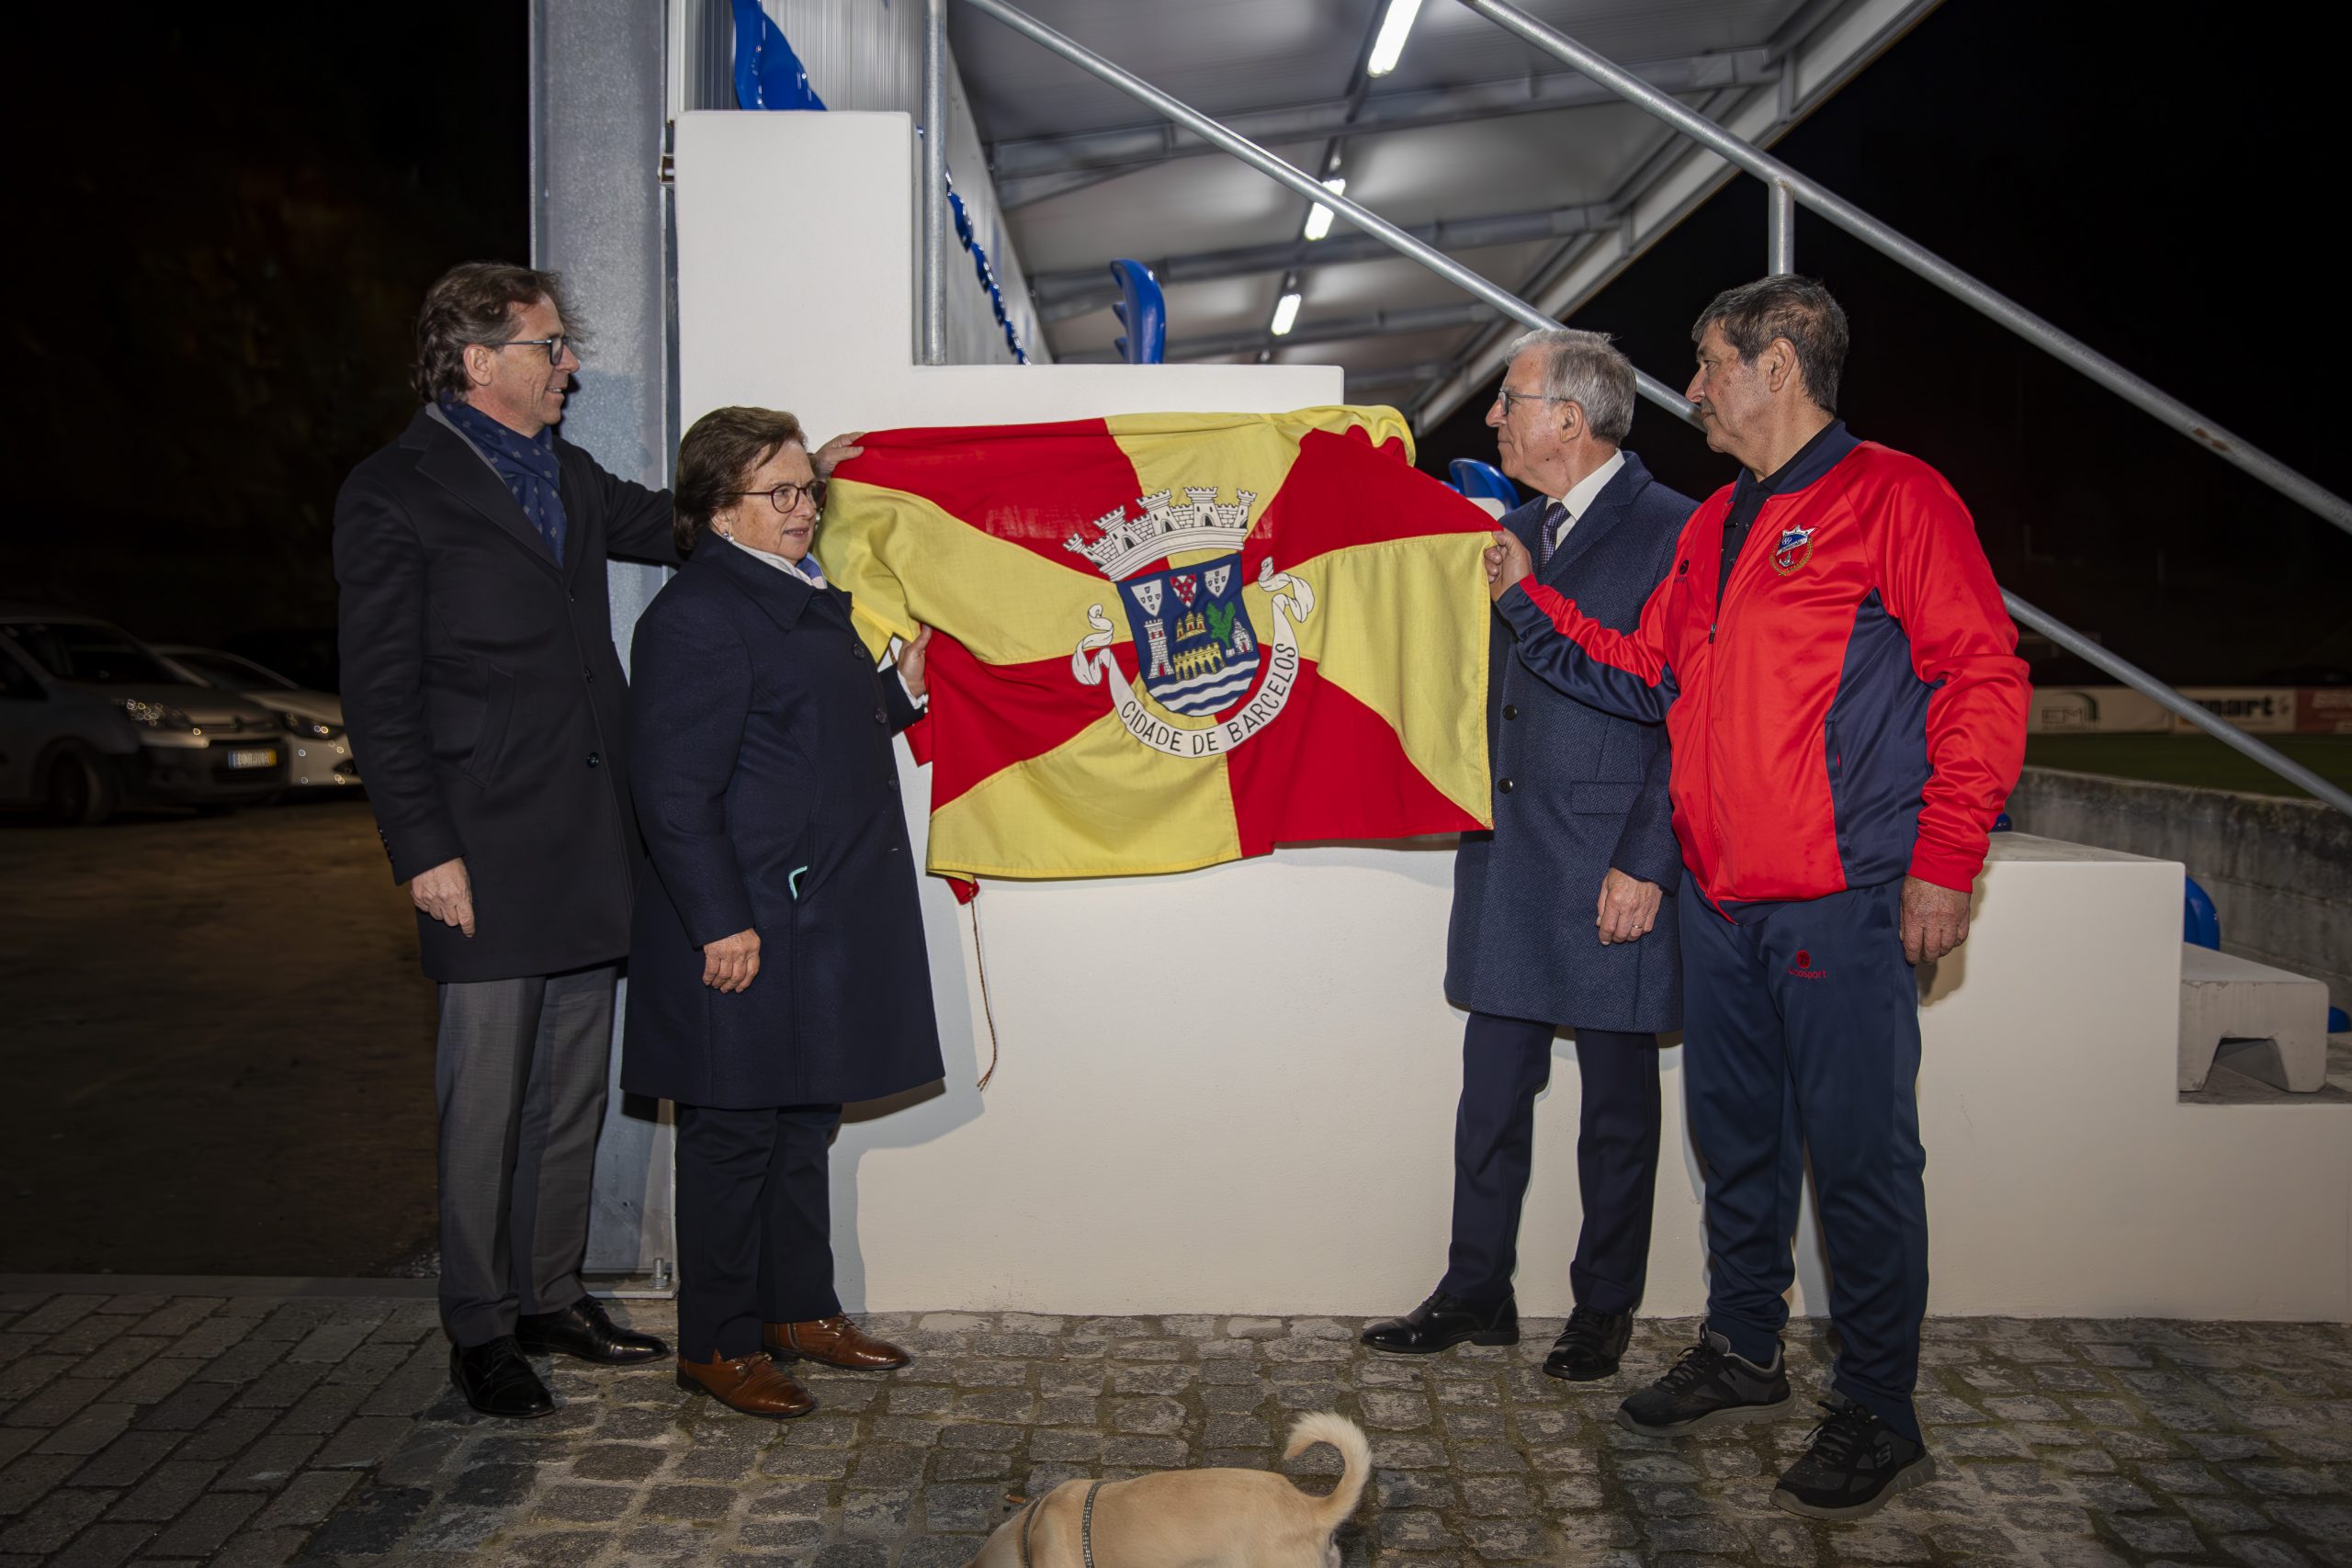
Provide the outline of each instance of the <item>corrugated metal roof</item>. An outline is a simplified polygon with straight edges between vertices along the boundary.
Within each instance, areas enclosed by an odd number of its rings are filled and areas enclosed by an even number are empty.
[[[1524,111],[1564,92],[1596,97],[1566,67],[1451,0],[1427,0],[1397,71],[1370,85],[1359,122],[1427,94],[1446,94],[1432,123],[1350,132],[1341,159],[1350,196],[1404,226],[1601,205],[1600,232],[1524,239],[1453,253],[1503,287],[1531,299],[1567,264],[1619,245],[1630,257],[1680,212],[1622,218],[1692,154],[1660,121],[1616,99]],[[950,7],[951,40],[978,130],[1000,166],[1011,231],[1028,276],[1077,288],[1117,256],[1150,262],[1298,241],[1307,202],[1223,154],[1162,156],[1156,135],[1110,143],[1102,133],[1166,124],[1135,100],[968,6]],[[1682,102],[1719,118],[1770,104],[1768,141],[1931,6],[1934,0],[1518,0],[1534,17],[1677,91]],[[1344,99],[1384,0],[1027,0],[1028,14],[1205,113],[1227,118]],[[1336,341],[1294,341],[1373,314],[1457,305],[1469,297],[1410,261],[1387,255],[1304,268],[1299,330],[1287,341],[1264,336],[1283,276],[1279,268],[1168,285],[1170,357],[1253,357],[1341,364],[1359,376],[1416,365],[1430,373],[1422,395],[1452,383],[1503,334],[1497,325],[1370,332]],[[1078,301],[1046,328],[1055,357],[1105,357],[1119,329],[1108,310]],[[1288,161],[1317,173],[1328,142],[1317,133],[1267,143]],[[1255,333],[1256,343],[1212,354],[1199,349]],[[1416,388],[1384,388],[1383,400],[1411,403]],[[1558,314],[1578,301],[1533,299]]]

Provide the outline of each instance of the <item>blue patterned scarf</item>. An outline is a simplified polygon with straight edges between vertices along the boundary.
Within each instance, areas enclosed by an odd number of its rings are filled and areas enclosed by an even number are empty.
[[[553,429],[544,427],[537,437],[526,438],[471,405],[451,397],[441,400],[441,410],[487,459],[547,545],[559,567],[562,564],[567,519],[560,491],[560,467],[553,450]]]

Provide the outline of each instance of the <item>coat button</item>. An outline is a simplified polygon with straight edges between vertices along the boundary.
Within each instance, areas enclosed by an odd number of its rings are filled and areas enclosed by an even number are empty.
[[[887,786],[893,791],[897,791],[900,787],[899,778],[894,774],[887,778]]]
[[[1515,705],[1505,705],[1501,710],[1503,718],[1507,720],[1513,720],[1518,716],[1519,711]]]
[[[592,751],[586,757],[586,766],[593,768],[599,766],[600,762],[600,758],[598,753]]]
[[[1514,786],[1512,779],[1506,777],[1498,780],[1496,787],[1498,793],[1507,795],[1512,792]]]
[[[583,681],[589,683],[594,683],[595,677],[594,671],[583,668]]]
[[[887,726],[888,722],[888,716],[885,708],[877,706],[874,713],[876,723]]]

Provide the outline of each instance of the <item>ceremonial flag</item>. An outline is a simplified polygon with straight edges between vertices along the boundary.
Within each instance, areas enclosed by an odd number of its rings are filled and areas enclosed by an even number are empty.
[[[1061,877],[1167,873],[1269,852],[1277,843],[1434,834],[1491,826],[1485,721],[1488,601],[1481,558],[1493,527],[1487,514],[1410,465],[1408,431],[1394,411],[1321,408],[1278,415],[1144,415],[1046,424],[882,431],[831,476],[817,551],[828,579],[854,594],[861,629],[874,648],[928,624],[933,782],[929,869],[955,876]]]

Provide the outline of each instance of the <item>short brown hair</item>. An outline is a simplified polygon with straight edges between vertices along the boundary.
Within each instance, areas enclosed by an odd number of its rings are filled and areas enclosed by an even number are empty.
[[[1752,359],[1777,339],[1787,339],[1793,347],[1805,395],[1824,412],[1835,414],[1850,338],[1847,315],[1827,289],[1815,279],[1794,276],[1775,276],[1724,290],[1712,301],[1691,328],[1691,343],[1701,343],[1709,324],[1720,324],[1724,339],[1744,362]]]
[[[741,491],[752,474],[787,445],[808,446],[801,424],[790,412],[754,407],[733,406],[713,410],[698,418],[682,439],[673,490],[673,538],[681,554],[690,554],[729,493]]]
[[[546,298],[563,320],[565,335],[576,345],[584,340],[585,332],[568,306],[560,275],[553,272],[494,262],[469,262],[452,267],[428,288],[417,321],[417,355],[413,379],[420,399],[427,403],[465,392],[469,385],[463,356],[466,346],[497,343],[506,336],[513,311]]]

